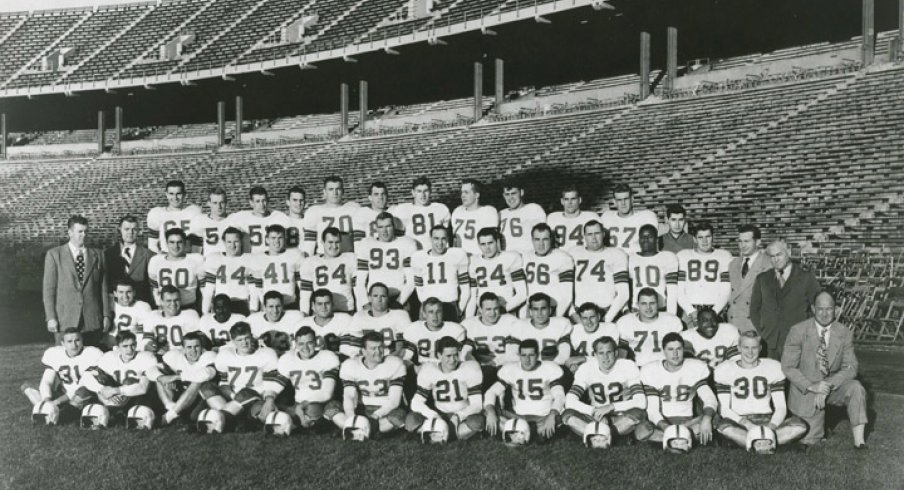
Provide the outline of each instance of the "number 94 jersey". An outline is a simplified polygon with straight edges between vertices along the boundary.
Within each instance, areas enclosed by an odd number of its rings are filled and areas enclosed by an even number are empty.
[[[476,361],[463,361],[456,370],[445,373],[438,364],[425,364],[417,375],[417,393],[421,395],[428,400],[432,400],[435,410],[445,414],[455,414],[469,405],[469,396],[474,395],[482,396],[482,386],[483,378],[480,366]]]
[[[311,402],[326,402],[332,398],[333,390],[324,389],[323,379],[332,379],[338,382],[340,362],[338,357],[333,351],[321,350],[310,359],[301,359],[295,351],[289,351],[280,357],[277,366],[279,374],[288,379],[295,391],[295,399],[296,403]]]
[[[717,367],[714,372],[715,391],[719,394],[730,394],[730,409],[741,416],[768,414],[772,414],[771,397],[772,393],[783,393],[786,378],[779,361],[764,358],[759,360],[757,366],[752,368],[743,368],[735,361],[724,362]]]
[[[513,412],[523,416],[527,415],[544,416],[548,415],[553,406],[552,388],[556,386],[562,386],[562,379],[563,372],[560,366],[550,361],[541,361],[536,368],[530,371],[525,370],[521,367],[520,362],[512,362],[501,367],[498,372],[498,380],[511,392]]]
[[[669,372],[663,365],[663,360],[645,365],[641,369],[641,379],[647,398],[653,396],[660,398],[661,415],[667,418],[678,417],[693,417],[694,401],[698,388],[706,385],[710,374],[709,368],[704,362],[694,359],[685,359],[681,367],[676,372]],[[651,422],[659,417],[651,416]]]

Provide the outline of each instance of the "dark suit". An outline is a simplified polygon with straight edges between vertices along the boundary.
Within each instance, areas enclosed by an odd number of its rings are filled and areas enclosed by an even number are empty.
[[[763,272],[771,269],[770,260],[764,250],[760,250],[755,260],[748,264],[749,269],[746,276],[742,276],[744,257],[735,257],[729,265],[729,273],[731,284],[731,292],[728,305],[728,322],[734,325],[742,332],[756,329],[750,319],[750,303],[754,284],[758,275]]]
[[[55,319],[59,324],[60,331],[70,328],[77,328],[87,333],[93,332],[98,333],[103,331],[103,318],[111,316],[111,307],[104,256],[99,249],[85,248],[85,269],[83,279],[79,282],[73,255],[68,243],[51,249],[46,253],[43,283],[43,301],[47,320]],[[86,339],[86,344],[94,344]]]
[[[131,264],[122,257],[121,248],[121,242],[117,244],[109,247],[104,252],[109,280],[110,291],[114,291],[116,282],[123,278],[131,280],[135,285],[136,299],[147,302],[151,305],[155,305],[148,277],[148,263],[153,254],[150,250],[139,245],[135,246]]]
[[[790,275],[781,288],[774,269],[760,273],[755,280],[750,305],[750,319],[766,343],[768,357],[780,360],[783,348],[788,332],[792,326],[808,318],[811,314],[811,307],[821,288],[813,272],[803,270],[799,264],[795,263],[791,267]]]

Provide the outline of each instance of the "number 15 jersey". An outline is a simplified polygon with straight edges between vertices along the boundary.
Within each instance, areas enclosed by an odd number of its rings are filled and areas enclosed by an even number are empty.
[[[562,386],[561,378],[563,374],[561,367],[550,361],[542,361],[532,370],[528,371],[523,369],[518,361],[504,365],[498,370],[498,380],[511,392],[513,409],[516,414],[524,416],[526,415],[547,416],[553,407],[552,387],[557,386]]]

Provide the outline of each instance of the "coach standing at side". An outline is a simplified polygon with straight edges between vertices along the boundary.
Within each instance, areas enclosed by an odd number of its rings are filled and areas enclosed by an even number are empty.
[[[756,330],[750,318],[750,306],[755,280],[759,274],[771,268],[766,252],[760,249],[761,232],[755,225],[747,224],[738,228],[738,240],[739,256],[734,258],[729,266],[729,273],[731,285],[731,291],[728,306],[728,322],[737,327],[740,332]]]
[[[154,301],[150,286],[148,275],[148,264],[153,253],[147,248],[142,246],[137,242],[139,226],[138,218],[129,214],[120,219],[119,228],[120,239],[118,243],[107,248],[104,253],[108,275],[108,282],[111,288],[115,288],[116,283],[122,279],[127,279],[133,283],[135,288],[136,299],[154,306]]]
[[[100,250],[86,247],[84,243],[88,229],[88,220],[81,216],[71,216],[67,222],[69,239],[67,243],[51,249],[46,253],[43,283],[43,298],[48,331],[54,333],[58,344],[62,339],[61,332],[68,328],[76,328],[82,332],[85,345],[97,346],[104,331],[108,331],[112,325],[109,292],[103,254]]]
[[[776,240],[769,245],[766,251],[774,269],[760,273],[755,280],[750,305],[750,319],[766,344],[768,357],[780,360],[787,335],[792,326],[808,318],[815,299],[821,288],[814,274],[791,262],[787,244],[782,240]]]

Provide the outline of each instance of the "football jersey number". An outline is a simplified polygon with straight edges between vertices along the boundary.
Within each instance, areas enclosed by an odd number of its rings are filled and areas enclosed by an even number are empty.
[[[511,218],[500,219],[500,232],[504,234],[508,223],[510,230],[509,235],[514,238],[517,238],[523,236],[523,227],[521,224],[521,220],[517,217]]]
[[[373,382],[374,390],[370,390],[371,383],[366,380],[361,380],[357,382],[357,384],[359,391],[364,392],[371,396],[382,397],[388,395],[390,380],[378,379]]]
[[[695,354],[697,358],[708,362],[714,359],[724,360],[727,347],[723,346],[717,346],[714,348],[715,356],[707,349],[703,350]]]
[[[487,278],[487,271],[486,267],[481,266],[475,268],[475,281],[478,287],[487,287],[488,283]],[[490,274],[489,279],[496,281],[501,286],[507,285],[507,283],[503,269],[502,264],[498,264],[494,269],[492,273]]]
[[[289,373],[290,376],[296,389],[300,389],[301,387],[300,383],[303,377],[308,377],[309,381],[307,388],[315,391],[321,389],[322,385],[322,379],[319,372],[312,370],[303,371],[301,370],[296,370]]]
[[[154,329],[158,342],[162,340],[168,343],[172,346],[181,346],[183,339],[183,331],[180,325],[175,325],[168,327],[165,325],[157,325]]]
[[[184,289],[190,287],[190,275],[188,269],[181,268],[173,270],[168,268],[162,268],[159,272],[159,285],[162,286],[172,285],[180,289]]]
[[[226,330],[219,330],[215,328],[211,328],[209,331],[209,336],[212,341],[221,340],[228,342],[230,339],[230,333]]]
[[[246,280],[245,267],[241,266],[234,271],[231,274],[227,275],[226,265],[221,265],[217,270],[216,277],[218,282],[222,284],[227,284],[230,279],[236,282],[240,285],[245,285]]]
[[[593,401],[598,404],[603,405],[610,403],[621,402],[623,399],[623,387],[621,383],[613,382],[607,386],[601,383],[596,383],[591,385],[589,390]]]
[[[565,246],[568,241],[574,242],[578,246],[583,246],[583,229],[582,225],[576,225],[569,234],[566,225],[559,225],[555,227],[554,232],[556,236],[559,247]]]
[[[634,349],[635,353],[639,353],[643,350],[648,337],[652,337],[652,343],[653,347],[651,352],[661,352],[659,332],[654,330],[655,331],[635,331],[634,334],[635,339],[637,339],[636,346]]]
[[[446,272],[446,262],[431,262],[426,264],[427,266],[427,279],[426,284],[434,284],[439,283],[443,284],[447,283]]]
[[[370,252],[370,261],[369,265],[370,269],[379,269],[384,268],[391,270],[398,270],[400,263],[399,257],[400,253],[398,249],[389,249],[373,248]]]
[[[620,229],[624,233],[622,242],[620,245],[618,242],[620,227],[610,227],[609,230],[611,238],[610,241],[612,246],[624,248],[628,248],[637,232],[637,227],[625,227]]]
[[[496,354],[505,354],[505,336],[496,336],[490,337],[482,336],[473,338],[476,348],[480,352],[492,352]],[[496,345],[495,349],[491,349],[489,342],[492,342]]]
[[[257,366],[245,366],[244,369],[242,367],[228,366],[227,368],[230,374],[229,384],[233,389],[249,387],[253,385],[257,376],[259,370]],[[238,379],[243,371],[249,374],[243,386],[237,386]]]
[[[462,395],[462,390],[458,379],[448,380],[443,379],[436,382],[434,388],[434,401],[443,403],[448,402],[455,402],[462,401],[466,398]]]
[[[325,286],[330,282],[330,278],[335,279],[341,284],[344,285],[347,283],[345,267],[345,264],[341,264],[330,275],[328,266],[320,266],[315,269],[316,282],[318,286]]]
[[[524,400],[541,400],[543,397],[543,380],[534,378],[535,379],[520,379],[516,380],[516,389],[518,398]]]
[[[635,277],[634,282],[637,288],[646,287],[650,287],[655,288],[659,287],[661,279],[661,272],[657,266],[647,266],[642,269],[644,269],[643,278],[641,272],[641,266],[634,267]]]
[[[351,217],[347,215],[339,216],[338,220],[334,217],[326,216],[322,217],[322,221],[326,223],[326,228],[334,226],[334,223],[338,221],[338,228],[341,232],[349,233],[353,231],[353,226]]]
[[[263,225],[256,224],[248,226],[248,234],[249,240],[251,245],[255,247],[260,246],[263,242],[263,232],[262,234]]]
[[[132,378],[138,378],[138,373],[133,370],[127,370],[124,372],[118,370],[113,371],[113,376],[117,383],[118,384],[122,384],[124,380]]]
[[[277,270],[277,264],[273,263],[269,263],[264,273],[264,278],[268,280],[272,284],[276,284],[280,282],[287,285],[290,281],[287,263],[284,262],[279,264],[282,273],[281,276]]]
[[[672,401],[677,402],[684,402],[690,399],[692,392],[691,387],[686,385],[679,385],[675,387],[675,394],[673,400],[672,391],[672,386],[666,385],[660,391],[660,397],[663,402],[668,402]]]
[[[425,215],[419,214],[415,214],[411,216],[413,234],[420,236],[429,232],[435,225],[435,220],[432,214]]]
[[[174,221],[170,220],[166,221],[162,224],[162,229],[164,233],[171,229],[180,228],[187,233],[188,233],[190,226],[190,220],[186,220]]]
[[[589,271],[590,275],[597,276],[597,282],[605,282],[605,260],[599,260]],[[589,260],[576,260],[576,281],[583,281],[584,273],[588,271],[589,264]]]
[[[384,345],[387,347],[391,347],[394,341],[396,336],[395,332],[392,328],[388,327],[381,330],[372,330],[364,329],[362,334],[366,334],[371,331],[375,331],[381,334],[384,340]]]
[[[472,219],[465,220],[461,219],[456,219],[456,224],[454,234],[459,235],[462,228],[464,229],[462,235],[461,233],[461,238],[465,239],[470,240],[474,239],[476,235],[476,220]]]
[[[216,245],[219,241],[219,232],[218,228],[204,228],[205,238],[205,243],[208,245]]]
[[[286,227],[286,242],[288,248],[295,248],[299,246],[300,242],[300,233],[298,227]]]
[[[700,281],[702,279],[708,282],[716,282],[719,278],[719,262],[715,260],[709,260],[702,262],[699,260],[693,259],[688,262],[687,281]]]
[[[132,325],[132,316],[123,313],[118,316],[116,326],[118,332]]]
[[[528,262],[525,266],[525,273],[528,284],[548,285],[550,282],[549,265],[544,263]]]
[[[418,355],[423,358],[427,358],[431,356],[431,352],[433,347],[433,342],[428,339],[419,339],[417,345]]]
[[[69,384],[80,381],[81,376],[80,371],[78,366],[72,366],[66,365],[60,367],[57,372],[59,377],[64,384]]]
[[[761,399],[767,397],[769,394],[769,388],[767,378],[760,376],[754,376],[753,378],[741,377],[737,378],[733,385],[735,389],[733,393],[734,397],[738,399],[746,399],[751,395],[756,399]]]

